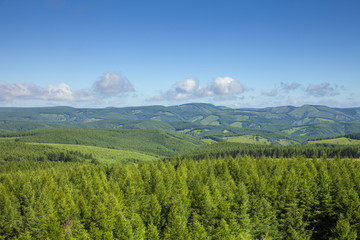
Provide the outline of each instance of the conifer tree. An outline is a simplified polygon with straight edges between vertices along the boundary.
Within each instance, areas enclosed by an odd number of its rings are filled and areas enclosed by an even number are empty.
[[[235,240],[236,238],[232,234],[228,224],[227,223],[224,219],[221,219],[220,222],[215,231],[215,234],[214,239],[219,240],[227,239],[230,240]]]
[[[147,227],[146,235],[146,239],[149,240],[158,240],[160,239],[159,232],[156,226],[155,226],[151,224]]]
[[[54,214],[50,216],[44,229],[42,238],[44,239],[55,240],[59,239],[60,240],[64,239],[64,230],[57,218]]]
[[[194,213],[191,218],[189,229],[189,233],[190,239],[195,240],[206,240],[210,239],[205,229],[201,223],[199,221],[199,216],[195,213]]]
[[[292,240],[305,240],[310,239],[311,235],[311,231],[310,231],[306,229],[307,225],[303,220],[303,210],[300,208],[298,208],[297,204],[293,203],[289,203],[285,208],[285,212],[281,217],[280,223],[280,227],[279,227],[282,233],[283,237],[283,239]]]
[[[133,235],[134,236],[133,238],[137,240],[141,240],[145,239],[145,235],[146,231],[144,224],[141,218],[138,214],[134,214],[131,222]]]
[[[275,239],[279,239],[280,235],[278,229],[278,223],[275,212],[274,211],[268,201],[264,199],[260,199],[262,200],[253,203],[256,204],[252,207],[253,209],[253,225],[254,223],[252,235],[257,239],[260,239],[265,236],[274,238]]]
[[[345,219],[343,214],[340,214],[340,216],[339,220],[338,220],[335,228],[333,229],[332,230],[332,237],[329,239],[334,240],[356,240],[357,238],[357,234],[356,230],[352,229],[348,220],[349,219]]]

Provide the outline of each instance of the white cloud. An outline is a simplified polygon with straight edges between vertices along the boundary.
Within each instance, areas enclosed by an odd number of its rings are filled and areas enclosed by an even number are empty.
[[[329,83],[323,83],[319,85],[313,85],[311,84],[307,87],[306,92],[308,94],[312,96],[317,97],[334,96],[339,95],[339,93],[336,88],[331,87]]]
[[[11,100],[15,98],[25,99],[27,98],[31,98],[35,94],[39,94],[40,90],[39,88],[32,83],[17,83],[11,84],[6,82],[0,81],[0,100],[3,101]]]
[[[176,82],[174,87],[163,94],[154,97],[151,99],[157,101],[166,100],[184,100],[200,98],[209,97],[213,97],[230,96],[240,94],[246,91],[246,87],[242,84],[236,80],[230,77],[217,77],[209,84],[199,85],[197,80],[190,78],[182,80]]]
[[[47,94],[45,95],[44,96],[45,99],[54,100],[60,100],[71,101],[75,100],[74,96],[72,91],[68,85],[64,83],[62,83],[57,86],[49,85],[47,88]]]
[[[134,90],[133,86],[132,85],[128,79],[117,74],[112,72],[107,72],[101,77],[102,78],[94,83],[94,87],[95,91],[103,95],[108,96],[114,96],[121,93],[128,92],[133,92]]]
[[[177,82],[176,85],[176,91],[181,93],[190,93],[195,91],[198,87],[198,82],[196,80],[192,79],[188,78],[190,79],[185,79]]]
[[[42,88],[32,83],[9,83],[1,81],[0,84],[0,101],[27,100],[35,100],[68,101],[86,101],[95,99],[95,95],[90,91],[85,90],[77,91],[73,92],[68,84],[62,83],[56,86],[52,85],[48,85],[46,88]]]
[[[230,77],[223,77],[225,78],[220,77],[216,77],[209,89],[213,91],[213,95],[230,95],[243,93],[246,89],[246,87],[239,82],[234,79]]]
[[[2,103],[20,100],[20,101],[27,100],[49,101],[54,103],[69,102],[82,102],[98,100],[102,100],[116,96],[121,93],[130,92],[135,91],[129,80],[115,73],[107,72],[101,78],[101,79],[95,82],[92,89],[86,89],[74,91],[71,88],[68,84],[62,83],[58,85],[49,85],[45,87],[38,86],[31,82],[19,83],[11,83],[0,81],[0,101]]]

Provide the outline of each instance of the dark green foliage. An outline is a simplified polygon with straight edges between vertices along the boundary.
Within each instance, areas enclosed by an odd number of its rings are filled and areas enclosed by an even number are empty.
[[[5,162],[18,161],[35,161],[39,162],[48,161],[74,162],[83,162],[88,161],[97,162],[92,156],[87,154],[83,154],[78,151],[65,151],[67,152],[60,151],[50,146],[38,145],[21,143],[17,142],[0,142],[0,165]]]
[[[360,161],[348,159],[306,159],[302,157],[283,159],[242,157],[238,156],[198,161],[188,159],[126,165],[98,165],[83,163],[20,161],[4,162],[0,167],[0,234],[2,239],[181,239],[348,239],[356,239],[360,225],[359,202],[360,178]]]

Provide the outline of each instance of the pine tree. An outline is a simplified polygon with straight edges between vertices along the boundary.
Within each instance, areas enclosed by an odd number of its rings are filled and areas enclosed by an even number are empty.
[[[153,225],[157,227],[160,227],[161,225],[161,206],[158,201],[156,196],[153,194],[149,196],[146,196],[141,207],[142,209],[142,215],[141,213],[144,223],[147,225]]]
[[[187,223],[185,222],[184,218],[176,208],[174,208],[170,213],[165,230],[164,234],[164,238],[165,240],[172,239],[183,240],[187,240],[189,239],[187,227]]]
[[[253,222],[254,226],[253,227],[253,232],[252,234],[256,239],[260,239],[265,236],[274,238],[275,239],[279,239],[280,235],[278,229],[278,222],[276,216],[276,215],[268,201],[262,198],[259,202],[255,202],[253,207]]]
[[[235,236],[233,235],[232,234],[228,224],[227,223],[224,219],[221,219],[220,222],[215,231],[215,236],[213,237],[217,240],[221,240],[225,239],[230,240],[235,240]]]
[[[64,230],[60,223],[55,215],[51,215],[48,220],[44,230],[42,238],[44,239],[55,240],[59,239],[60,240],[64,239]]]
[[[116,217],[116,219],[114,227],[114,237],[118,239],[130,240],[133,239],[133,232],[132,227],[130,223],[126,218],[122,212],[119,212]]]
[[[281,217],[280,224],[280,229],[282,233],[284,239],[289,240],[303,240],[310,239],[311,235],[311,231],[310,231],[306,229],[307,225],[307,223],[303,221],[303,210],[299,208],[298,208],[297,204],[293,203],[289,203],[285,208],[285,212],[286,211]]]
[[[146,235],[146,239],[149,240],[158,240],[160,239],[159,232],[156,226],[155,226],[151,224],[147,227]]]
[[[145,234],[146,230],[143,222],[141,218],[138,214],[134,214],[131,222],[132,224],[132,230],[134,238],[134,239],[138,240],[142,240],[145,239]]]
[[[337,222],[336,226],[332,231],[332,237],[329,239],[336,240],[355,240],[357,239],[357,235],[356,230],[352,229],[348,220],[344,218],[343,214],[340,214],[340,217],[338,221]]]
[[[199,221],[199,216],[195,213],[194,213],[191,219],[191,220],[189,228],[189,233],[190,239],[197,240],[206,240],[210,239],[205,229],[201,223]]]

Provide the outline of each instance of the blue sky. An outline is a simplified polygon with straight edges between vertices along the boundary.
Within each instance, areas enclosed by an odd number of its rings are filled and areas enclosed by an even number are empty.
[[[321,104],[336,107],[360,107],[360,7],[360,0],[335,1],[331,0],[265,0],[231,1],[169,0],[165,1],[81,0],[0,0],[0,107],[13,106],[22,107],[64,105],[79,107],[116,107],[146,105],[174,105],[191,102],[204,102],[233,107],[265,107],[287,105]]]

